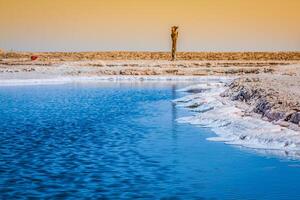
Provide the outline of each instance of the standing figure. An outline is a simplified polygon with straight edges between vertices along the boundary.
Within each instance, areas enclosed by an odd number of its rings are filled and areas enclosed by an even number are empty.
[[[170,60],[174,61],[176,58],[177,43],[178,33],[178,28],[180,27],[176,26],[173,26],[171,29],[172,46],[172,59]]]

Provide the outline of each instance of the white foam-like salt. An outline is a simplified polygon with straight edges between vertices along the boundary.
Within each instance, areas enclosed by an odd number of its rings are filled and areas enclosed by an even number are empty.
[[[42,78],[38,78],[37,74],[31,77],[27,78],[12,78],[6,79],[0,78],[0,86],[4,86],[35,85],[50,85],[54,84],[77,83],[86,83],[109,82],[145,82],[143,81],[149,82],[153,81],[166,82],[179,82],[177,81],[184,82],[203,82],[203,83],[212,81],[223,80],[227,80],[227,78],[218,77],[216,76],[206,77],[184,76],[113,76],[115,75],[109,76],[86,76],[88,77],[82,76],[57,76]]]
[[[225,89],[225,80],[214,82],[215,80],[206,84],[201,83],[197,85],[188,87],[180,90],[182,92],[187,92],[192,89],[194,90],[198,89],[199,93],[188,95],[174,101],[177,105],[182,106],[194,111],[192,116],[185,117],[177,119],[179,123],[188,123],[202,127],[211,128],[217,135],[206,139],[212,141],[223,142],[227,144],[236,145],[256,149],[276,150],[277,152],[286,151],[294,151],[294,153],[285,153],[285,154],[292,155],[294,159],[297,155],[300,160],[300,153],[295,153],[296,152],[300,151],[300,133],[296,131],[280,126],[253,116],[244,116],[243,111],[235,106],[234,102],[220,97],[220,95]],[[271,152],[275,155],[277,153]]]

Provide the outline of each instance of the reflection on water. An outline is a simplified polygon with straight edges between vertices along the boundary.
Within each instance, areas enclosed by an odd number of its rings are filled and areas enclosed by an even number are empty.
[[[176,135],[176,128],[178,123],[176,122],[177,116],[177,111],[176,106],[173,102],[172,104],[172,116],[171,120],[172,126],[172,132],[175,139]],[[176,91],[177,91],[177,87],[176,85],[172,85],[172,99],[176,99],[177,98]]]
[[[187,111],[175,107],[171,100],[180,97],[180,93],[175,91],[183,85],[165,84],[127,84],[82,84],[43,86],[9,87],[0,87],[0,195],[1,199],[33,198],[74,199],[88,198],[117,199],[131,199],[135,198],[152,199],[164,198],[169,199],[300,199],[299,185],[300,168],[296,167],[300,162],[260,156],[225,145],[221,143],[210,142],[205,139],[213,134],[210,130],[177,123],[176,119],[185,115],[191,115]]]

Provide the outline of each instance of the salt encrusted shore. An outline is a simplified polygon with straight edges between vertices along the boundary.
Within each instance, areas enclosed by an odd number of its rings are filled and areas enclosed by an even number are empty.
[[[228,89],[220,95],[226,97],[233,101],[237,101],[237,105],[242,105],[246,106],[245,112],[249,115],[254,113],[260,115],[262,119],[300,132],[300,65],[292,65],[288,67],[282,67],[272,74],[262,74],[243,76],[228,84]]]
[[[248,105],[242,102],[234,101],[227,97],[222,97],[224,93],[226,93],[231,89],[227,87],[234,81],[230,79],[225,79],[221,80],[213,80],[204,82],[179,90],[179,92],[187,93],[182,98],[174,100],[175,104],[190,110],[193,113],[189,116],[183,117],[178,119],[178,122],[183,123],[187,123],[205,128],[209,128],[216,133],[216,136],[213,135],[207,139],[211,141],[219,142],[223,142],[227,144],[247,147],[253,149],[259,149],[260,152],[267,150],[269,154],[288,157],[294,159],[300,159],[300,131],[284,126],[261,119],[261,116],[252,111]]]
[[[115,82],[140,82],[138,83],[145,82],[155,82],[166,83],[183,82],[187,82],[191,84],[201,82],[207,82],[215,80],[227,80],[227,77],[211,76],[203,76],[199,77],[191,76],[64,76],[48,77],[44,78],[38,77],[35,75],[30,76],[14,78],[0,79],[0,86],[12,86],[35,85],[54,85],[58,84],[81,83],[92,83]]]

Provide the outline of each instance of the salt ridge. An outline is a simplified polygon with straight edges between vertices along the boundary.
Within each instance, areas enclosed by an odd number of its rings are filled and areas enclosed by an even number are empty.
[[[236,145],[263,151],[269,154],[277,155],[281,157],[284,155],[293,159],[300,159],[300,133],[296,131],[262,120],[259,116],[247,116],[242,109],[235,106],[235,103],[225,98],[220,97],[220,94],[226,90],[225,84],[229,82],[224,79],[216,81],[214,80],[192,86],[179,90],[180,92],[199,91],[203,91],[195,94],[190,94],[179,99],[174,100],[177,106],[181,106],[193,111],[193,115],[186,117],[179,118],[177,121],[181,123],[187,123],[207,128],[211,128],[217,135],[206,139],[212,141],[223,142],[227,144]]]

